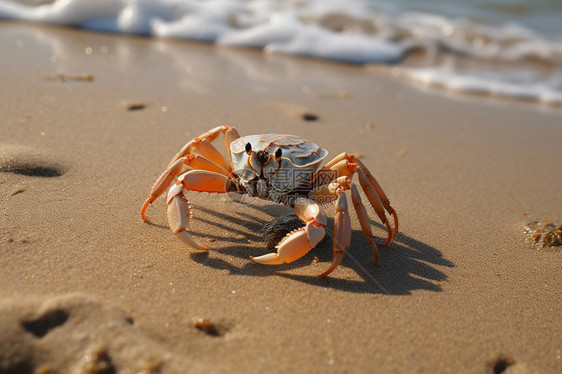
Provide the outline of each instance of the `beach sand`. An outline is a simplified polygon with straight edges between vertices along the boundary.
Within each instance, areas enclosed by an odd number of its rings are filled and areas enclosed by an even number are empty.
[[[88,32],[2,21],[0,25],[0,98],[2,110],[0,129],[0,371],[4,373],[250,372],[553,373],[561,372],[562,319],[560,299],[562,287],[560,246],[538,251],[525,242],[522,228],[530,221],[562,222],[562,111],[521,102],[488,99],[419,88],[400,78],[400,69],[375,69],[203,44]],[[194,237],[212,248],[209,252],[194,251],[178,240],[167,227],[165,198],[161,197],[148,209],[149,224],[142,222],[139,211],[154,182],[178,150],[192,138],[218,125],[236,126],[240,134],[285,133],[299,135],[326,148],[332,158],[345,151],[359,154],[384,188],[400,218],[400,233],[392,244],[380,249],[379,265],[372,266],[373,254],[352,211],[353,241],[343,262],[327,279],[316,278],[332,260],[333,206],[325,207],[329,220],[327,238],[302,259],[279,267],[253,264],[248,257],[269,252],[260,235],[260,226],[291,209],[268,203],[239,204],[222,195],[192,194]],[[370,208],[377,243],[383,242],[386,233]],[[316,115],[316,120],[304,121],[302,114]]]

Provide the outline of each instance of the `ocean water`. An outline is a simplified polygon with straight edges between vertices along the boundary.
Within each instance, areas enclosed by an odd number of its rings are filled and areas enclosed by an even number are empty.
[[[420,84],[495,97],[517,98],[543,104],[562,105],[562,0],[396,0],[392,1],[372,0],[123,0],[0,0],[0,18],[73,26],[91,30],[201,41],[218,44],[262,49],[266,52],[300,55],[355,64],[383,64],[400,66],[400,75]]]

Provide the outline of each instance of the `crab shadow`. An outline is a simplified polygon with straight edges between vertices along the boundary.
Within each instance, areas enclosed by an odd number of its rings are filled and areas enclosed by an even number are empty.
[[[348,292],[399,295],[409,294],[413,291],[423,289],[437,292],[441,291],[440,283],[446,280],[447,276],[440,268],[451,268],[455,265],[444,257],[439,250],[406,235],[399,233],[393,242],[385,247],[379,247],[379,258],[378,265],[373,265],[373,253],[360,230],[353,230],[351,244],[340,266],[352,269],[362,280],[338,278],[337,268],[328,278],[320,278],[316,276],[327,268],[332,260],[333,241],[331,237],[333,230],[333,219],[329,217],[326,238],[302,258],[289,264],[266,266],[249,261],[249,255],[260,255],[273,251],[265,247],[249,246],[247,241],[262,242],[261,228],[265,221],[257,216],[268,214],[272,219],[289,211],[286,207],[277,205],[259,206],[248,205],[243,211],[235,211],[230,214],[214,211],[201,206],[195,208],[204,213],[207,218],[199,216],[195,219],[218,228],[218,231],[229,232],[228,236],[192,232],[195,237],[219,240],[230,244],[216,249],[221,256],[212,256],[207,252],[191,252],[191,259],[205,266],[228,271],[233,275],[266,277],[274,275],[316,286],[336,289]],[[295,274],[288,271],[294,269],[314,266],[314,275]],[[245,264],[239,267],[224,259],[224,255],[235,257],[245,260]],[[224,223],[235,222],[241,226],[245,226],[245,231]],[[385,230],[384,226],[376,222],[371,223],[381,231]],[[314,256],[319,258],[318,264],[311,263]],[[383,238],[376,238],[377,243],[383,242]]]

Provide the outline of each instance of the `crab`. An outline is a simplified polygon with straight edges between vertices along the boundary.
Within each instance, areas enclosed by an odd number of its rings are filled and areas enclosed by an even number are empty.
[[[277,134],[265,134],[240,137],[236,129],[229,126],[219,126],[189,141],[171,161],[166,169],[153,185],[151,193],[141,208],[141,216],[144,221],[148,220],[146,213],[147,207],[169,188],[167,197],[169,226],[172,232],[188,245],[198,250],[209,250],[191,237],[189,224],[192,214],[192,206],[185,196],[188,191],[244,194],[282,204],[293,208],[297,216],[304,222],[304,226],[287,234],[276,246],[277,251],[257,257],[249,256],[255,263],[272,265],[292,262],[306,254],[320,242],[326,234],[327,218],[320,206],[335,202],[333,260],[329,267],[317,276],[326,277],[340,264],[351,241],[351,223],[345,191],[350,190],[352,202],[366,240],[374,251],[374,264],[378,263],[378,251],[372,234],[370,220],[356,184],[351,180],[357,175],[360,186],[369,202],[386,228],[387,237],[382,246],[391,242],[398,233],[398,217],[388,198],[372,174],[355,154],[342,153],[320,168],[328,153],[324,148],[297,136]],[[229,152],[230,163],[211,143],[222,134]],[[387,218],[386,212],[393,217],[394,231]]]

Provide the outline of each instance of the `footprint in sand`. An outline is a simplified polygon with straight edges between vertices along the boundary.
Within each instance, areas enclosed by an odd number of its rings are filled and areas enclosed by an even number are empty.
[[[91,373],[104,374],[125,372],[138,373],[182,373],[187,368],[194,373],[208,373],[210,368],[192,358],[175,354],[169,350],[159,341],[151,338],[135,325],[130,315],[119,307],[83,294],[74,293],[60,296],[46,297],[34,297],[30,296],[20,299],[0,301],[0,368],[0,373]]]
[[[520,374],[535,372],[530,370],[526,364],[522,362],[517,362],[512,357],[501,354],[500,355],[488,362],[485,373],[497,374],[522,373]]]
[[[61,176],[65,173],[66,169],[63,165],[54,158],[46,154],[42,153],[31,147],[20,145],[4,144],[0,144],[0,172],[6,172],[29,176],[40,177],[44,177],[48,178]]]

